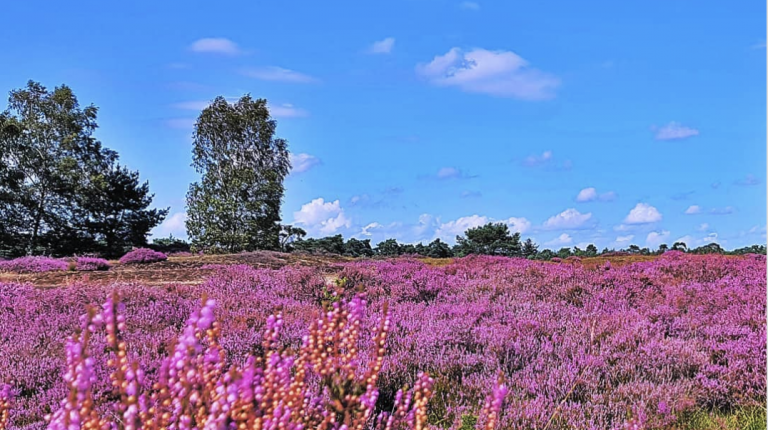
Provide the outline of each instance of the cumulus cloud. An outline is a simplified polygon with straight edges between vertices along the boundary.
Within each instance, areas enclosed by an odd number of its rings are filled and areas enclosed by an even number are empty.
[[[673,121],[657,130],[655,136],[656,140],[680,140],[699,135],[699,130],[685,126],[679,123]]]
[[[306,153],[302,153],[296,154],[290,153],[289,156],[290,162],[292,166],[292,172],[297,173],[301,173],[305,172],[318,165],[321,164],[321,160],[317,157]]]
[[[152,231],[152,235],[156,237],[166,237],[173,234],[176,237],[186,237],[186,227],[185,223],[187,219],[187,215],[186,212],[177,212],[166,218],[163,222]]]
[[[443,239],[449,242],[455,239],[456,235],[463,235],[467,229],[481,226],[493,222],[497,223],[500,222],[508,226],[511,233],[523,233],[529,229],[531,224],[527,219],[521,218],[511,217],[507,219],[497,220],[485,216],[473,215],[472,216],[462,217],[455,220],[439,224],[435,232],[434,237]]]
[[[630,224],[646,224],[660,221],[662,217],[661,213],[654,207],[645,203],[638,203],[629,213],[623,223]]]
[[[554,98],[556,89],[561,82],[554,76],[531,67],[528,62],[514,52],[500,50],[494,51],[478,48],[467,51],[454,47],[445,54],[434,57],[431,62],[417,65],[416,72],[434,85],[445,87],[455,87],[465,92],[491,95],[501,97],[509,97],[524,100],[544,100]]]
[[[587,202],[599,200],[600,201],[613,201],[616,197],[616,193],[612,191],[606,192],[599,195],[594,187],[590,187],[581,190],[577,196],[576,199],[577,202]]]
[[[653,248],[657,248],[661,244],[667,242],[669,238],[671,233],[663,230],[664,231],[658,232],[653,231],[649,233],[646,238],[646,246]]]
[[[697,229],[699,231],[707,231],[709,228],[709,224],[707,223],[701,223]]]
[[[567,245],[572,243],[572,239],[570,235],[563,233],[554,239],[544,243],[544,245],[549,246],[562,246]]]
[[[324,235],[329,235],[334,233],[344,227],[349,228],[351,224],[351,219],[346,216],[344,210],[340,205],[339,200],[331,202],[325,202],[323,198],[317,198],[303,205],[300,210],[293,213],[294,219],[294,223],[302,226],[310,233],[318,233]]]
[[[583,214],[575,209],[571,208],[551,217],[544,222],[543,226],[544,228],[553,230],[576,229],[584,227],[587,222],[591,219],[593,213],[587,213]]]
[[[697,205],[692,205],[688,207],[684,213],[689,215],[702,213],[701,212],[701,207]]]
[[[197,53],[210,53],[221,54],[231,56],[235,56],[243,53],[236,43],[226,38],[203,38],[198,40],[197,40],[190,45],[190,50]]]
[[[387,54],[391,53],[394,47],[395,41],[394,37],[388,37],[382,40],[374,42],[369,49],[369,53],[376,54]]]
[[[273,66],[266,67],[241,69],[241,74],[245,76],[261,80],[269,81],[293,83],[313,83],[318,82],[318,79],[306,74],[284,68]]]

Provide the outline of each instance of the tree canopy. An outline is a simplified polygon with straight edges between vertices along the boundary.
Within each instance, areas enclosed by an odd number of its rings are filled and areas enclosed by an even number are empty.
[[[7,109],[0,114],[0,219],[0,253],[7,256],[30,254],[70,255],[77,253],[96,252],[109,256],[120,255],[132,247],[145,245],[148,232],[165,218],[168,209],[148,209],[153,199],[147,183],[140,182],[138,173],[118,164],[118,153],[105,147],[92,135],[97,127],[97,109],[93,104],[82,108],[72,90],[64,84],[50,91],[39,83],[30,80],[25,88],[11,91]]]
[[[290,164],[286,140],[275,137],[276,122],[270,115],[265,99],[252,99],[249,95],[245,95],[232,105],[222,97],[218,97],[198,116],[193,136],[193,167],[202,176],[200,181],[191,184],[187,196],[187,231],[194,248],[227,252],[250,251],[260,249],[280,249],[280,209],[284,190],[283,181],[289,172]]]

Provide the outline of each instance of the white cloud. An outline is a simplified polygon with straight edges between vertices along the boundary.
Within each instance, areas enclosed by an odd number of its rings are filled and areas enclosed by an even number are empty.
[[[456,87],[466,92],[486,94],[501,97],[508,97],[526,100],[542,100],[555,98],[555,90],[560,84],[559,79],[552,75],[530,67],[527,61],[511,51],[493,51],[477,48],[465,52],[455,46],[445,54],[436,56],[430,63],[416,65],[416,72],[435,86]]]
[[[691,205],[686,209],[685,214],[691,215],[692,214],[697,214],[701,213],[701,207],[697,205]]]
[[[305,172],[309,170],[313,167],[318,165],[322,162],[320,159],[312,155],[306,153],[302,153],[296,154],[290,153],[289,156],[290,162],[292,166],[292,172],[299,173]]]
[[[464,1],[459,5],[462,9],[473,10],[478,10],[480,9],[480,5],[478,3],[470,1]]]
[[[213,53],[233,56],[241,54],[242,52],[237,44],[226,38],[202,38],[192,43],[190,47],[191,51],[199,53]]]
[[[564,233],[552,240],[544,243],[544,245],[549,246],[562,246],[567,245],[572,243],[572,239],[570,235]]]
[[[310,233],[317,233],[325,235],[329,235],[334,233],[338,230],[343,227],[349,228],[351,224],[351,219],[346,216],[344,210],[340,205],[339,200],[331,202],[325,202],[323,198],[317,198],[308,203],[304,204],[299,211],[294,212],[294,223],[301,225]]]
[[[699,131],[696,129],[688,127],[673,121],[666,125],[658,129],[655,136],[656,140],[679,140],[699,135]]]
[[[308,112],[302,109],[294,107],[294,105],[288,103],[284,103],[280,105],[276,105],[268,104],[268,108],[271,116],[278,118],[297,118],[304,117],[308,116]]]
[[[187,215],[186,212],[176,212],[167,218],[151,232],[154,237],[166,237],[172,234],[173,236],[182,238],[186,236],[186,227],[185,223],[187,219]]]
[[[524,218],[511,217],[507,219],[497,220],[485,216],[473,215],[472,216],[462,217],[455,220],[440,224],[435,231],[434,237],[443,239],[449,242],[455,239],[455,236],[464,234],[467,229],[481,226],[493,222],[501,222],[508,226],[511,233],[524,233],[531,227],[531,222]],[[420,217],[420,224],[422,220]]]
[[[706,237],[697,238],[693,236],[689,235],[684,236],[677,239],[673,242],[683,242],[690,249],[705,245],[712,243],[720,243],[717,232],[709,232]]]
[[[707,231],[709,228],[709,224],[705,223],[701,223],[697,229],[699,231]]]
[[[577,202],[588,202],[598,200],[607,202],[615,200],[616,196],[615,192],[611,191],[600,194],[599,195],[594,187],[590,187],[581,190],[577,196],[576,199]]]
[[[443,179],[454,178],[461,176],[461,172],[457,169],[452,167],[443,167],[438,171],[437,176],[439,179]]]
[[[275,118],[295,118],[308,116],[308,112],[289,103],[284,103],[280,105],[273,105],[269,102],[267,106],[271,116]],[[173,103],[171,107],[182,110],[201,111],[210,105],[213,101],[196,100]],[[239,99],[236,97],[227,97],[226,101],[231,104],[236,103]]]
[[[634,235],[628,235],[624,236],[618,236],[615,241],[617,244],[622,245],[630,242],[634,237]]]
[[[595,188],[591,187],[589,188],[582,189],[579,193],[576,198],[577,202],[587,202],[596,200],[598,195]]]
[[[624,221],[627,224],[643,224],[657,222],[662,219],[661,213],[654,207],[645,203],[638,203],[628,214]]]
[[[646,238],[646,246],[653,248],[657,248],[661,244],[667,242],[670,236],[670,232],[664,230],[659,233],[654,231],[649,233]]]
[[[362,228],[360,234],[366,236],[371,236],[372,234],[370,230],[377,229],[383,227],[380,223],[376,222],[372,222]]]
[[[577,209],[570,208],[550,218],[544,222],[543,227],[547,229],[576,229],[582,227],[592,217],[592,213],[581,214]]]
[[[311,83],[318,82],[318,79],[308,75],[288,69],[274,66],[267,66],[269,67],[251,68],[241,70],[241,74],[245,76],[261,80],[270,81],[294,83]]]
[[[394,37],[388,37],[384,39],[373,43],[369,49],[369,53],[376,54],[390,54],[394,47],[395,41]]]
[[[526,158],[525,164],[532,167],[547,163],[552,159],[553,154],[551,150],[548,150],[543,152],[540,156],[532,155]]]

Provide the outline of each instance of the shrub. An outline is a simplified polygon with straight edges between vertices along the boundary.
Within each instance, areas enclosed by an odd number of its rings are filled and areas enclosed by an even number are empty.
[[[76,267],[75,267],[77,271],[97,271],[108,270],[111,265],[107,260],[101,258],[89,257],[79,257],[76,261]]]
[[[67,271],[70,265],[64,260],[41,256],[28,256],[6,261],[0,261],[0,272],[25,273],[37,273],[53,271]]]
[[[119,261],[122,264],[132,264],[149,263],[167,260],[167,256],[163,253],[146,248],[138,248],[124,255]]]

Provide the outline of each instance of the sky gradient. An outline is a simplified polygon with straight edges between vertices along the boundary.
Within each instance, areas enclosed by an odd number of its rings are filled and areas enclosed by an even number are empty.
[[[99,139],[150,184],[157,206],[172,208],[168,220],[154,231],[155,236],[184,236],[184,193],[197,176],[191,167],[191,126],[202,108],[217,95],[234,98],[247,94],[267,99],[278,122],[277,135],[288,140],[295,168],[287,180],[282,221],[304,227],[314,237],[339,233],[378,242],[391,236],[409,244],[441,237],[451,242],[467,228],[498,220],[549,249],[593,243],[600,247],[652,246],[682,240],[692,247],[716,241],[728,249],[766,241],[766,6],[764,2],[534,2],[408,0],[387,2],[133,2],[129,5],[87,1],[71,4],[34,1],[5,4],[0,32],[0,89],[5,93],[35,79],[50,88],[67,83],[82,103],[99,106]]]

